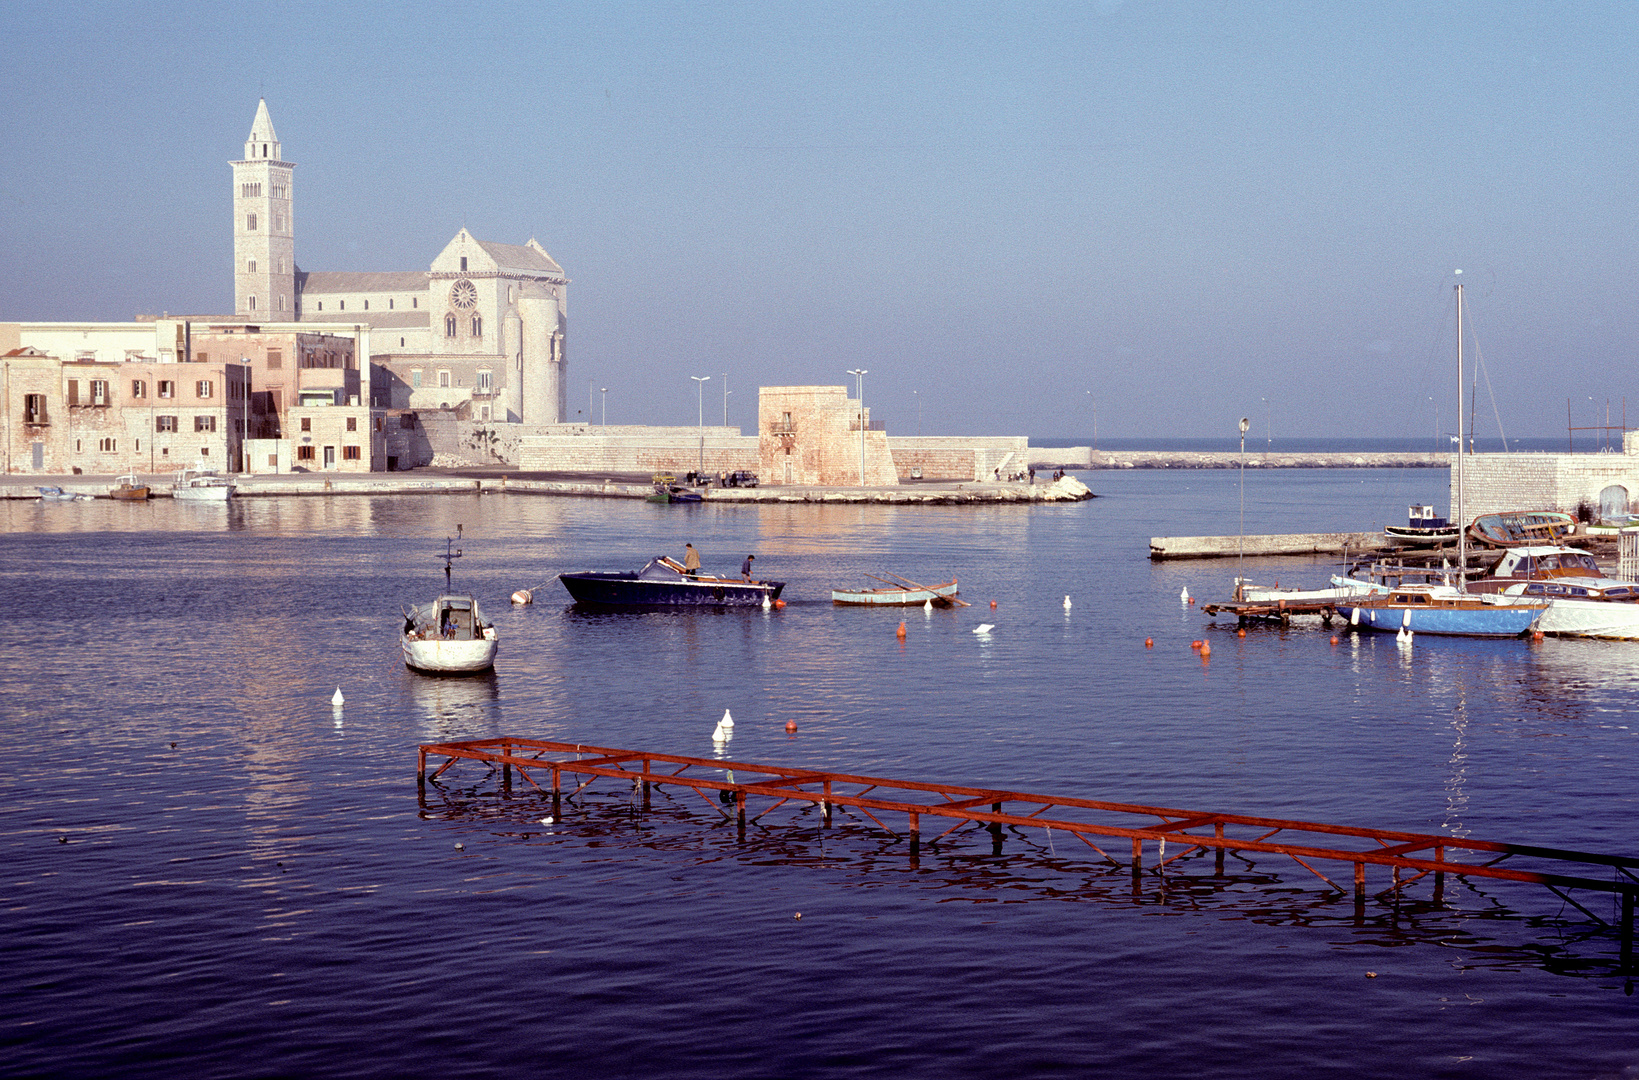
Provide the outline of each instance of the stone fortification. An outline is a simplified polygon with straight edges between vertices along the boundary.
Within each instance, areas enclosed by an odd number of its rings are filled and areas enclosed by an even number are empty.
[[[899,484],[899,476],[885,431],[872,424],[869,411],[858,400],[848,398],[846,386],[789,386],[760,388],[758,432],[759,474],[767,484],[834,486],[838,485],[891,486]]]
[[[1622,453],[1521,453],[1468,455],[1464,459],[1464,514],[1468,517],[1505,511],[1547,509],[1574,512],[1585,506],[1593,517],[1604,507],[1606,513],[1627,513],[1633,508],[1629,498],[1639,491],[1639,432],[1627,432]],[[1450,492],[1453,506],[1456,499],[1456,475],[1453,469]]]
[[[1091,451],[1089,447],[1035,448],[1028,449],[1029,462],[1038,470],[1058,468],[1081,469],[1136,469],[1159,468],[1191,469],[1241,468],[1243,455],[1235,451]],[[1284,453],[1254,452],[1249,449],[1244,457],[1244,467],[1249,468],[1444,468],[1449,466],[1450,455],[1443,453]]]
[[[758,439],[742,435],[736,427],[654,427],[635,425],[554,425],[530,429],[520,439],[515,462],[521,471],[547,471],[603,473],[665,472],[680,476],[689,471],[701,470],[711,473],[758,469]]]
[[[985,481],[994,479],[999,470],[1003,476],[1028,470],[1030,454],[1027,436],[980,437],[958,436],[890,436],[887,441],[901,482],[912,479]]]

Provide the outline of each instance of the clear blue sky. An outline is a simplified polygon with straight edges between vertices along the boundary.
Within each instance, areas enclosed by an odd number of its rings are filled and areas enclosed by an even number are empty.
[[[570,409],[585,408],[587,383],[609,387],[610,422],[693,423],[695,374],[708,374],[708,414],[721,415],[721,372],[729,372],[731,420],[751,428],[756,385],[848,382],[846,368],[867,367],[866,404],[897,433],[914,432],[918,391],[926,432],[1086,436],[1096,394],[1100,437],[1229,435],[1242,414],[1280,435],[1417,436],[1453,426],[1452,270],[1462,267],[1490,382],[1509,436],[1559,434],[1571,396],[1585,417],[1629,393],[1636,349],[1639,5],[1472,3],[755,3],[3,5],[0,22],[0,320],[128,319],[138,312],[230,310],[230,171],[263,94],[297,176],[297,263],[311,270],[421,270],[460,227],[497,242],[540,240],[570,274]]]

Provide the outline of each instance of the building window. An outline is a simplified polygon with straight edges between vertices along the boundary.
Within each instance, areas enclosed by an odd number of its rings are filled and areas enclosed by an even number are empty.
[[[107,380],[90,380],[91,402],[93,406],[105,406],[109,404],[109,389]]]
[[[208,456],[210,453],[210,446],[202,446],[200,452],[201,456]]]
[[[376,417],[374,423],[374,430],[380,432],[384,430],[384,423],[382,417]]]
[[[47,423],[46,414],[46,396],[42,394],[24,394],[24,422],[28,424],[42,425]]]
[[[303,417],[300,421],[300,430],[304,432],[311,432],[312,428],[312,421],[310,417]]]
[[[490,393],[492,386],[492,372],[486,369],[481,369],[476,374],[476,390],[480,393]]]
[[[473,315],[472,320],[472,335],[476,338],[481,338],[482,334],[482,320],[480,316]]]
[[[131,397],[134,399],[141,399],[146,397],[146,383],[142,380],[132,380],[131,387]]]
[[[394,310],[394,299],[389,297],[389,310]]]
[[[208,354],[204,352],[196,353],[195,362],[200,363],[204,363],[208,362]]]
[[[346,418],[346,430],[352,432],[357,430],[357,418],[351,416]]]
[[[312,446],[297,446],[297,459],[303,461],[310,461],[315,460],[315,448]]]
[[[99,440],[99,449],[103,452],[114,452],[117,448],[117,442],[114,438],[106,437]]]
[[[71,379],[67,381],[67,404],[71,406],[77,406],[79,403],[79,381],[76,379]]]
[[[460,259],[460,270],[463,272],[467,271],[468,267],[468,262],[467,257],[463,256]]]
[[[278,299],[278,305],[277,303],[278,310],[283,311],[286,307],[286,299],[282,294]]]
[[[343,446],[343,459],[355,461],[361,460],[360,446]]]
[[[254,274],[257,269],[257,262],[253,259],[248,261],[247,266],[247,272]]]
[[[275,231],[283,230],[284,222],[283,215],[276,213],[274,221],[275,223]]]
[[[266,355],[266,367],[270,370],[278,370],[282,368],[282,350],[269,350]]]
[[[440,388],[449,388],[451,385],[451,372],[446,369],[438,372]]]
[[[323,302],[318,300],[317,305],[317,311],[323,311]]]
[[[200,380],[196,382],[196,396],[201,399],[210,399],[213,395],[213,384],[211,380]]]
[[[415,416],[411,413],[402,413],[399,418],[399,428],[405,430],[410,430],[415,428]]]
[[[456,332],[456,317],[452,314],[447,314],[445,320],[445,333],[446,337],[454,337]]]
[[[214,432],[216,429],[216,417],[213,415],[196,415],[194,419],[195,423],[194,432]]]
[[[366,298],[363,302],[363,309],[367,311],[369,310],[369,302]]]
[[[401,336],[400,344],[401,348],[405,347],[405,338]]]
[[[345,300],[338,301],[338,309],[345,312]]]
[[[422,372],[419,368],[411,371],[411,387],[418,390],[422,384]]]
[[[247,224],[247,231],[256,231],[258,223],[256,213],[247,214],[246,220]]]
[[[418,298],[412,297],[412,309],[418,309]]]
[[[490,407],[486,405],[481,407],[481,420],[486,421],[491,420],[491,412]]]
[[[156,432],[174,432],[178,431],[177,417],[173,415],[157,415],[156,419]]]
[[[157,382],[158,398],[167,399],[175,397],[175,385],[173,381],[167,380],[161,380]]]
[[[255,295],[250,295],[248,298],[248,310],[252,311],[256,310],[257,303],[257,299]]]

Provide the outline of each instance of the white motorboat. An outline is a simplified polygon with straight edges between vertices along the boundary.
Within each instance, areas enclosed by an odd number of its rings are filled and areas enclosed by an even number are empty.
[[[1550,600],[1550,606],[1537,627],[1545,634],[1620,640],[1639,640],[1639,583],[1605,577],[1591,554],[1577,549],[1554,545],[1511,547],[1486,576],[1469,582],[1469,591]]]
[[[236,493],[233,481],[208,468],[194,467],[180,470],[173,484],[172,495],[174,499],[192,502],[226,502]]]
[[[401,636],[401,650],[406,667],[419,673],[439,675],[469,675],[492,671],[498,647],[497,631],[485,619],[475,598],[470,595],[454,594],[451,587],[452,561],[463,553],[453,547],[453,539],[448,539],[446,550],[446,592],[430,602],[407,608]]]

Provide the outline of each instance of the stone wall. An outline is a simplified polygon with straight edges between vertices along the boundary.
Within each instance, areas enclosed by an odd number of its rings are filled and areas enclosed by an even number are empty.
[[[678,476],[701,468],[703,435],[705,472],[758,471],[757,438],[741,435],[739,428],[716,426],[702,428],[567,424],[525,428],[514,460],[521,471],[545,471],[629,473],[668,472]]]
[[[888,439],[893,461],[901,481],[912,479],[914,469],[921,469],[921,479],[977,481],[993,480],[998,467],[1006,474],[1028,470],[1029,453],[1027,436],[995,437],[960,437],[895,436]]]
[[[1639,452],[1630,446],[1630,452],[1577,454],[1535,453],[1479,454],[1464,457],[1464,515],[1470,519],[1481,514],[1518,510],[1548,509],[1575,512],[1581,503],[1597,509],[1604,489],[1614,485],[1625,488],[1629,498],[1639,497]],[[1456,472],[1452,472],[1450,491],[1453,507],[1456,499]]]
[[[899,484],[899,476],[885,431],[871,429],[869,410],[861,410],[857,400],[848,398],[846,386],[760,387],[758,432],[759,472],[764,484],[838,486],[890,486]]]

